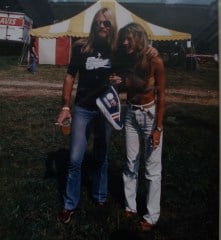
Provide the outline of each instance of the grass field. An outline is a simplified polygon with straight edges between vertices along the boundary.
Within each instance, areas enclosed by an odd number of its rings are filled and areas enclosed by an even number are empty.
[[[167,69],[168,81],[168,87],[167,105],[164,124],[164,132],[162,186],[161,215],[158,225],[150,233],[140,233],[136,227],[137,219],[127,220],[123,215],[123,206],[122,173],[124,161],[124,131],[115,131],[112,137],[109,156],[109,199],[107,208],[99,210],[94,206],[90,198],[90,170],[92,165],[90,161],[91,149],[91,141],[86,152],[83,168],[81,199],[79,208],[68,226],[64,226],[56,218],[61,206],[60,192],[64,175],[65,166],[68,156],[69,137],[61,135],[60,129],[53,126],[61,103],[61,97],[56,94],[44,95],[39,94],[29,95],[4,94],[0,94],[0,135],[0,208],[1,212],[0,225],[0,240],[62,240],[66,239],[81,240],[113,240],[123,238],[129,240],[218,240],[219,226],[219,143],[218,68],[214,66],[202,66],[198,72],[187,72],[181,69]],[[29,82],[29,81],[57,83],[62,83],[63,78],[66,71],[64,67],[45,66],[38,66],[38,73],[34,76],[28,74],[23,67],[16,65],[16,58],[0,58],[0,85],[0,89],[7,88],[1,84],[2,80]],[[138,201],[143,203],[144,189],[142,182],[143,171],[141,167]],[[28,94],[30,87],[24,87]],[[139,211],[143,211],[142,203]],[[40,90],[36,88],[36,93]]]

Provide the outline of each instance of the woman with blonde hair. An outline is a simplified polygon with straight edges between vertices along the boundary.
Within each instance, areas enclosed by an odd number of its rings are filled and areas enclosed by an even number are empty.
[[[163,121],[165,102],[165,74],[163,60],[158,56],[150,58],[146,55],[149,47],[148,37],[143,27],[136,23],[131,23],[120,29],[118,37],[118,46],[114,62],[117,75],[111,75],[110,81],[117,83],[124,81],[126,85],[127,97],[127,102],[125,120],[126,161],[123,176],[125,199],[125,216],[130,217],[137,213],[137,204],[136,200],[138,187],[138,174],[140,162],[140,154],[143,148],[145,154],[144,159],[144,175],[146,190],[146,210],[139,225],[142,230],[147,231],[151,229],[158,221],[160,214],[161,180],[161,171],[162,169],[161,160],[163,137]]]

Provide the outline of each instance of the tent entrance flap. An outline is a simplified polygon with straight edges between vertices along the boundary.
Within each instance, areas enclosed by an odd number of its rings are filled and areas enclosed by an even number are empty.
[[[53,38],[51,39],[43,38],[37,38],[36,44],[36,48],[38,53],[39,59],[38,57],[39,64],[43,64],[62,65],[66,65],[68,64],[70,60],[71,50],[71,37],[61,37],[57,38]]]

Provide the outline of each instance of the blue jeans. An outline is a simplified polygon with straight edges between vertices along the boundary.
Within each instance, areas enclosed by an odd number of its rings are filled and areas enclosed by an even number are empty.
[[[163,133],[161,133],[161,137],[159,146],[155,149],[152,148],[151,143],[151,135],[152,131],[155,127],[156,109],[155,105],[147,109],[141,110],[131,110],[129,106],[127,108],[125,121],[126,143],[126,153],[127,155],[125,167],[123,174],[124,187],[125,199],[125,209],[133,212],[137,212],[137,203],[136,201],[138,185],[138,176],[140,161],[140,157],[141,147],[144,147],[144,163],[145,173],[144,173],[146,192],[146,212],[142,217],[151,224],[155,224],[159,218],[160,214],[161,181],[161,169],[162,171],[161,160],[162,146],[163,136],[162,138]],[[141,139],[143,139],[144,146],[141,146]]]
[[[31,73],[35,73],[37,68],[37,60],[35,56],[32,55],[34,54],[31,54],[30,59],[30,66],[29,64],[28,68]]]
[[[93,142],[94,166],[92,178],[92,195],[93,199],[97,202],[105,202],[107,198],[108,187],[107,176],[108,167],[107,154],[108,146],[112,130],[111,125],[106,121],[104,117],[100,111],[90,111],[78,106],[76,106],[73,113],[72,124],[71,137],[70,156],[70,160],[68,166],[67,181],[66,190],[63,196],[65,209],[75,209],[77,206],[80,198],[81,178],[81,171],[82,163],[87,146],[90,133],[90,130],[93,130]]]

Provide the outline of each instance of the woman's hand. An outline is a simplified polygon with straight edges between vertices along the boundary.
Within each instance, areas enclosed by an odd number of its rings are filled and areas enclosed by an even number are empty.
[[[152,134],[152,145],[153,149],[155,149],[159,146],[160,142],[160,140],[161,132],[157,130],[154,130]]]

